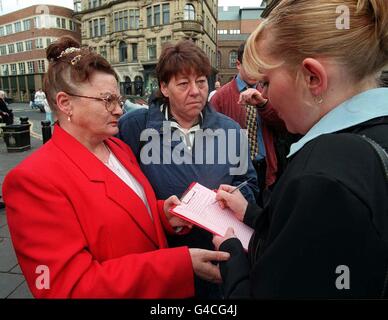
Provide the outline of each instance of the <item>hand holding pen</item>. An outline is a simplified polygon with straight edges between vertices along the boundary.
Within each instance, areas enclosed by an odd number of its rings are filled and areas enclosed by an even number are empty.
[[[216,202],[218,201],[221,207],[223,208],[227,207],[231,209],[235,213],[237,218],[241,221],[243,220],[248,203],[244,197],[239,190],[244,186],[248,184],[248,182],[253,178],[251,178],[236,186],[224,185],[220,185],[216,195]]]

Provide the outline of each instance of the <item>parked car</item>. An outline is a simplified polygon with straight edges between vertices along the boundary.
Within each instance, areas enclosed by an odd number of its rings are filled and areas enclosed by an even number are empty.
[[[148,105],[146,99],[140,96],[131,95],[127,95],[123,97],[125,102],[123,109],[124,113],[130,112],[137,109],[142,108],[147,108],[148,110]]]

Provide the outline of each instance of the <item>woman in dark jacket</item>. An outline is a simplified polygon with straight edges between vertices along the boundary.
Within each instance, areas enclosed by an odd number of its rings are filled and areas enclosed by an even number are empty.
[[[7,124],[7,125],[12,124],[13,124],[13,114],[12,110],[9,109],[5,101],[5,95],[4,91],[0,91],[0,117],[2,121],[0,122],[3,122]]]
[[[263,95],[271,101],[290,132],[304,134],[303,138],[291,146],[289,166],[275,188],[269,204],[263,209],[247,204],[243,197],[230,186],[221,186],[217,198],[222,206],[227,206],[236,212],[238,218],[255,228],[247,256],[231,229],[224,238],[216,237],[212,240],[217,248],[231,253],[231,259],[220,265],[226,297],[283,298],[370,298],[387,297],[388,243],[388,191],[387,174],[381,160],[387,157],[385,150],[379,157],[372,144],[376,143],[388,151],[388,88],[380,88],[377,80],[388,59],[388,2],[376,0],[353,0],[337,1],[303,0],[297,1],[283,0],[249,38],[243,61],[251,75],[261,79],[265,89]],[[349,16],[341,16],[342,10],[349,10]],[[352,28],[345,28],[349,18]]]

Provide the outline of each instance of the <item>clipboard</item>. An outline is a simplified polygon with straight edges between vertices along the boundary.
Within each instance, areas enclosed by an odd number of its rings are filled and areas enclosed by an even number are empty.
[[[248,250],[249,241],[254,231],[254,230],[237,219],[232,211],[227,208],[223,210],[215,200],[216,192],[203,186],[199,183],[193,182],[184,193],[181,198],[181,205],[173,206],[169,211],[173,214],[216,235],[224,236],[229,226],[233,228],[236,236],[241,242],[245,250]]]

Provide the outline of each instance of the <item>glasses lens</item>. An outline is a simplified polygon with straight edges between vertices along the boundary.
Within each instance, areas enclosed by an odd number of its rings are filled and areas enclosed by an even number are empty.
[[[124,104],[124,102],[121,96],[114,95],[110,94],[107,94],[104,98],[104,100],[106,104],[106,108],[108,111],[112,111],[115,109],[116,103],[119,104],[120,108],[122,108]]]

